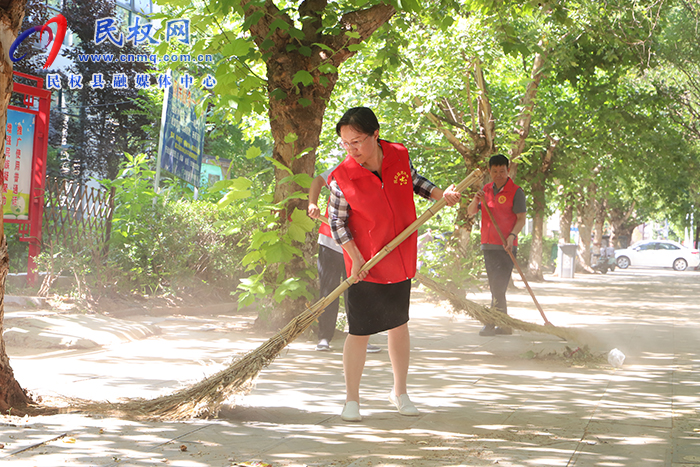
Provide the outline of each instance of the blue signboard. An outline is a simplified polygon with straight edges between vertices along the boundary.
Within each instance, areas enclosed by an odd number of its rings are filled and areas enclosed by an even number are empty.
[[[33,162],[35,116],[29,113],[8,109],[7,114],[7,123],[5,147],[5,164],[3,173],[4,181],[2,196],[4,218],[24,220],[29,219],[29,203]]]
[[[187,79],[192,80],[187,74],[180,76],[173,73],[172,82],[167,91],[166,105],[162,132],[163,138],[159,156],[161,169],[165,170],[196,187],[200,187],[200,175],[204,142],[204,135],[206,118],[204,114],[197,116],[195,110],[196,105],[203,99],[202,91],[192,86]]]

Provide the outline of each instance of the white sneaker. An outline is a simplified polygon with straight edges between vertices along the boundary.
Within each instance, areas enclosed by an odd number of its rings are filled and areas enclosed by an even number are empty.
[[[377,353],[381,351],[381,348],[372,344],[368,343],[367,346],[367,353]]]
[[[359,409],[359,403],[355,401],[347,401],[344,406],[341,415],[341,419],[345,421],[353,422],[357,422],[362,420]]]
[[[330,345],[327,339],[321,339],[317,345],[315,349],[317,351],[330,351]]]
[[[398,397],[394,395],[393,390],[389,395],[390,402],[394,404],[398,410],[400,414],[407,416],[419,416],[419,411],[410,400],[408,394],[402,394]]]

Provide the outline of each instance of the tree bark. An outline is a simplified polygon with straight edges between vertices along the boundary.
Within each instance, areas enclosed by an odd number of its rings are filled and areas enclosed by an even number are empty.
[[[9,269],[9,256],[4,231],[4,219],[0,224],[0,384],[0,413],[21,414],[31,401],[29,397],[16,380],[7,355],[3,334],[5,282]],[[7,110],[12,93],[13,79],[13,70],[12,63],[9,59],[9,48],[17,37],[24,15],[26,0],[13,0],[4,7],[0,7],[0,126],[6,130],[7,124]],[[0,145],[0,166],[4,167],[5,155],[5,134],[3,131],[2,145]]]

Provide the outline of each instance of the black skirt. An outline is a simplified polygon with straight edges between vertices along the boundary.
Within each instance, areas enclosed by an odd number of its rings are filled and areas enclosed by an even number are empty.
[[[408,322],[409,318],[409,311],[411,284],[411,279],[402,282],[390,284],[382,284],[362,281],[352,285],[347,292],[346,310],[349,329],[349,334],[356,335],[369,335],[392,329]]]

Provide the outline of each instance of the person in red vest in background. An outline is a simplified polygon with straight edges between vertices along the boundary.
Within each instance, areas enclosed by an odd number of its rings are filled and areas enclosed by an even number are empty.
[[[394,385],[388,397],[402,415],[415,416],[420,414],[407,395],[407,378],[410,355],[410,339],[408,326],[411,283],[416,271],[417,255],[417,236],[415,232],[370,270],[359,273],[361,267],[416,219],[414,193],[428,199],[438,200],[444,198],[449,206],[459,202],[460,196],[453,185],[443,191],[417,173],[410,162],[407,149],[403,145],[379,139],[379,123],[373,111],[365,106],[348,109],[336,125],[336,131],[341,140],[340,144],[347,152],[347,156],[330,175],[328,184],[331,194],[328,213],[333,237],[343,248],[347,276],[356,275],[357,281],[348,290],[346,305],[349,333],[344,344],[343,361],[346,390],[346,401],[340,417],[346,421],[361,421],[359,388],[366,357],[366,346],[370,335],[388,330],[388,350],[392,366]]]
[[[492,182],[484,186],[483,190],[476,193],[468,208],[468,215],[475,215],[481,207],[482,212],[481,225],[481,249],[483,253],[488,280],[492,298],[491,307],[507,314],[506,290],[509,284],[514,265],[506,248],[516,255],[517,241],[518,234],[524,226],[526,221],[526,200],[523,190],[512,181],[508,174],[509,161],[506,156],[499,154],[491,157],[489,161],[489,172]],[[486,324],[478,334],[482,336],[511,335],[513,329]],[[494,219],[506,240],[504,245],[484,207],[484,201],[489,208]]]
[[[328,296],[340,285],[341,281],[346,279],[346,274],[342,249],[332,237],[329,225],[322,222],[319,231],[318,242],[319,248],[318,252],[317,267],[319,278],[321,297]],[[318,328],[317,332],[318,342],[316,346],[316,351],[331,351],[330,344],[335,333],[337,319],[339,308],[339,298],[337,298],[327,306],[323,313],[318,319]],[[321,212],[318,206],[318,201],[321,189],[327,185],[328,177],[336,167],[332,167],[314,178],[310,187],[307,211],[308,216],[318,220],[321,216]],[[376,353],[381,351],[380,347],[367,343],[367,353]],[[345,295],[347,303],[347,290]]]

